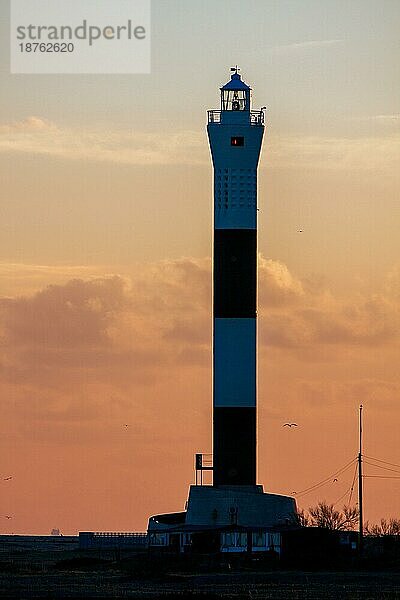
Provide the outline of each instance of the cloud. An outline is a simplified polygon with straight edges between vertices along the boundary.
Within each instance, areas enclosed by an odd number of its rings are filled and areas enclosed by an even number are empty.
[[[211,265],[208,259],[184,259],[164,261],[137,268],[131,277],[118,275],[69,280],[63,284],[51,285],[29,296],[0,298],[0,330],[2,334],[2,373],[6,380],[65,387],[74,385],[82,378],[87,382],[151,383],[155,372],[160,377],[168,377],[173,365],[182,364],[209,368],[211,344]],[[259,256],[259,334],[260,346],[286,349],[303,359],[318,358],[322,348],[347,347],[378,347],[398,343],[400,326],[398,298],[399,283],[398,270],[392,270],[386,279],[382,291],[368,296],[359,295],[345,300],[335,297],[326,287],[299,280],[283,263]],[[48,277],[54,276],[51,268]]]
[[[0,283],[3,296],[17,296],[21,295],[28,296],[40,291],[47,286],[50,280],[54,284],[64,284],[72,279],[78,279],[82,278],[86,280],[97,277],[100,275],[104,277],[104,274],[112,270],[105,265],[42,265],[4,262],[0,262]]]
[[[83,160],[141,165],[194,164],[204,162],[208,152],[203,133],[190,131],[172,132],[165,134],[120,130],[85,130],[74,128],[62,127],[36,116],[31,116],[22,121],[0,125],[0,152],[16,152],[57,157],[72,160]]]
[[[396,114],[385,114],[375,115],[363,117],[359,117],[358,120],[377,121],[388,123],[397,123],[400,119],[400,114],[398,113]]]
[[[309,50],[340,45],[344,43],[345,39],[329,39],[327,40],[314,40],[291,43],[292,44],[279,45],[272,48],[272,52],[279,54],[289,53]]]
[[[113,314],[119,308],[122,301],[123,287],[123,281],[118,277],[113,277],[85,282],[81,280],[72,280],[63,286],[53,285],[29,298],[3,299],[0,303],[0,309],[4,317],[4,327],[6,335],[11,342],[17,344],[33,344],[47,348],[72,347],[82,347],[101,344],[107,342],[107,326]]]
[[[290,272],[286,265],[279,261],[275,261],[271,259],[266,259],[260,254],[258,263],[259,271],[259,304],[262,306],[282,306],[298,302],[304,295],[304,287],[300,280],[294,277]]]
[[[202,131],[186,131],[163,133],[147,133],[138,131],[104,130],[86,130],[59,126],[39,117],[30,117],[22,121],[0,126],[0,152],[31,154],[73,160],[103,162],[143,166],[150,165],[170,165],[185,164],[209,166],[210,161],[208,146]],[[283,136],[275,134],[270,136],[265,147],[269,169],[288,169],[373,170],[381,172],[397,172],[397,166],[400,159],[400,135],[393,134],[377,137],[342,138],[336,137],[301,136]]]
[[[107,437],[107,427],[114,427],[130,418],[140,430],[158,412],[167,424],[173,417],[165,403],[171,392],[177,399],[182,420],[188,419],[205,394],[210,394],[212,352],[211,291],[211,263],[209,259],[182,258],[138,266],[130,273],[76,278],[45,286],[37,292],[22,295],[19,283],[18,295],[0,298],[0,390],[4,399],[3,417],[25,437],[43,436],[56,442],[58,431],[69,432],[73,439],[91,439],[90,427],[95,423],[100,437]],[[329,369],[332,380],[337,380],[336,370],[346,357],[352,356],[355,381],[363,381],[361,365],[367,356],[378,352],[390,362],[399,351],[399,269],[394,268],[387,276],[379,293],[343,299],[336,297],[324,284],[298,279],[283,263],[259,256],[259,362],[270,370],[267,381],[278,390],[277,372],[286,365],[295,370],[301,364],[302,396],[307,403],[319,394],[313,391],[318,382],[319,365]],[[393,396],[392,378],[382,376],[380,385],[388,404]],[[58,280],[58,269],[50,267],[47,273],[48,281]],[[33,271],[45,279],[46,267],[32,267]],[[194,404],[185,404],[182,399],[189,396]],[[3,263],[3,274],[8,277],[8,269]],[[201,413],[200,422],[208,417]],[[149,432],[140,434],[148,438]]]
[[[352,171],[373,171],[383,173],[394,174],[398,171],[397,167],[400,160],[400,134],[392,134],[381,137],[363,137],[355,138],[315,137],[276,136],[272,138],[265,148],[269,168],[288,169],[286,168],[304,169]]]
[[[20,121],[15,121],[8,124],[0,125],[0,134],[8,134],[18,132],[18,133],[41,132],[54,131],[58,129],[55,124],[45,119],[34,116],[30,116]]]
[[[273,309],[260,306],[261,323],[259,340],[264,345],[291,349],[301,358],[308,360],[312,357],[319,359],[322,349],[327,350],[334,347],[350,348],[355,347],[362,348],[383,347],[389,344],[399,344],[400,311],[398,303],[392,298],[377,294],[368,297],[358,296],[344,300],[333,296],[328,290],[313,291],[309,290],[300,295],[292,296],[292,302],[285,307],[284,303],[273,305]],[[307,353],[303,354],[306,348]]]
[[[50,285],[29,296],[0,298],[0,330],[2,337],[0,369],[4,380],[25,385],[38,385],[73,389],[82,383],[101,382],[115,385],[150,384],[156,371],[159,379],[168,375],[168,368],[184,355],[186,364],[206,365],[211,335],[209,318],[211,302],[209,260],[182,259],[174,261],[165,261],[139,269],[131,279],[119,275],[70,280],[62,284]],[[53,272],[51,268],[47,276],[52,277]]]

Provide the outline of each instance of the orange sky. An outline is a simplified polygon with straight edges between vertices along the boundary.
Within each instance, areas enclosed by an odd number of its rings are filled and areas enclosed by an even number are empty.
[[[204,126],[206,108],[217,108],[217,88],[228,79],[230,63],[242,65],[244,79],[253,86],[256,106],[267,105],[267,129],[259,172],[259,455],[258,478],[268,492],[297,493],[329,476],[356,456],[358,405],[365,406],[365,455],[399,464],[400,256],[398,66],[398,3],[374,0],[281,2],[252,0],[252,12],[235,0],[154,2],[153,71],[150,76],[10,76],[4,56],[1,63],[0,110],[0,390],[2,417],[0,427],[0,533],[49,533],[53,526],[68,534],[83,530],[145,530],[148,515],[182,509],[192,482],[194,452],[211,452],[211,167]],[[375,522],[382,517],[399,516],[400,479],[365,479],[365,519]],[[320,489],[298,499],[303,509],[322,499],[342,505],[349,495],[354,472],[352,467]],[[366,468],[367,474],[396,476],[395,472]],[[296,430],[281,427],[288,419],[300,424]]]
[[[1,396],[3,400],[1,435],[2,468],[4,476],[13,475],[13,481],[3,481],[2,512],[15,514],[12,532],[46,532],[54,525],[69,533],[81,529],[144,529],[148,514],[159,511],[172,511],[182,508],[193,473],[193,452],[211,450],[211,294],[210,260],[186,258],[138,265],[117,275],[106,275],[107,268],[41,267],[3,264],[0,271],[6,289],[18,288],[18,295],[4,297],[0,305],[3,335]],[[397,419],[400,384],[398,375],[400,270],[393,271],[376,291],[366,295],[360,290],[342,300],[318,278],[298,279],[283,263],[259,256],[259,479],[270,491],[286,493],[304,489],[339,469],[357,454],[357,407],[361,401],[365,407],[365,454],[395,463],[398,455]],[[398,505],[397,480],[370,479],[366,483],[366,518],[395,515]],[[318,491],[301,498],[301,507],[323,498],[335,502],[351,485],[353,468]],[[296,431],[281,428],[288,419],[300,424]],[[28,290],[23,296],[18,286],[22,279]],[[370,467],[369,474],[380,473]]]

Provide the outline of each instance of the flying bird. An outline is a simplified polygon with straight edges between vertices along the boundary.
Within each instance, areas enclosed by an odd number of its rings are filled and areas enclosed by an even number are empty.
[[[334,477],[333,482],[338,482],[338,480],[339,479],[335,478]]]
[[[124,424],[124,427],[127,428],[130,426],[128,424]]]
[[[2,479],[5,481],[8,481],[12,479],[12,476],[10,476]]]
[[[5,515],[4,518],[9,519],[13,518],[11,517],[13,516]]]
[[[282,426],[284,427],[287,426],[291,428],[291,427],[295,427],[299,426],[295,423],[286,423]]]

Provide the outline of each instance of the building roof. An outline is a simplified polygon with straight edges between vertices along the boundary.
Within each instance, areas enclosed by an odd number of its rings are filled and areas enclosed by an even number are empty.
[[[156,515],[155,515],[150,518],[157,523],[171,525],[181,524],[185,522],[186,512],[169,513]]]
[[[224,90],[250,90],[251,88],[245,83],[241,80],[241,76],[236,72],[231,75],[231,80],[222,87],[219,89]]]

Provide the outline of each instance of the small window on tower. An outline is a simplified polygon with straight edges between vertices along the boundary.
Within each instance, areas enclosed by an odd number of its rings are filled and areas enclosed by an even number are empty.
[[[233,136],[235,137],[231,137],[231,146],[244,146],[244,137],[242,136]]]

